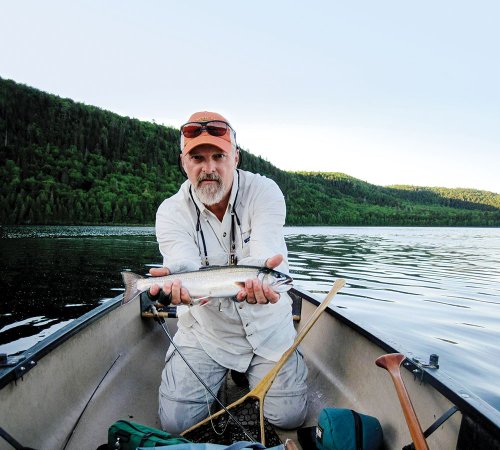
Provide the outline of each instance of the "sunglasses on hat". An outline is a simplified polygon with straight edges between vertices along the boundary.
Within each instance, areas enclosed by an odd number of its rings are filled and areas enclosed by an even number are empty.
[[[185,124],[181,127],[181,132],[185,138],[193,138],[198,137],[205,130],[209,135],[217,137],[224,136],[230,128],[234,132],[231,127],[227,122],[216,120],[212,121],[202,122],[189,122]]]

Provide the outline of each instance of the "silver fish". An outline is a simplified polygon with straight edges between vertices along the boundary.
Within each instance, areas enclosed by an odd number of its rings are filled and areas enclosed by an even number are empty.
[[[245,286],[246,279],[259,279],[262,283],[270,286],[274,291],[279,293],[288,291],[292,286],[293,280],[290,276],[275,270],[264,267],[242,266],[213,266],[195,271],[178,273],[160,277],[143,277],[132,272],[122,272],[123,281],[126,287],[122,303],[127,303],[142,292],[146,291],[154,285],[162,286],[164,282],[179,279],[188,291],[195,305],[203,299],[208,299],[212,297],[233,297]]]

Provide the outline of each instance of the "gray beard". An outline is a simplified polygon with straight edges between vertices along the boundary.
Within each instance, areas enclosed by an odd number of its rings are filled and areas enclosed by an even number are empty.
[[[223,198],[226,192],[226,188],[222,181],[218,178],[218,183],[214,185],[211,184],[202,186],[195,186],[194,190],[198,198],[201,202],[207,206],[210,206],[219,203]]]

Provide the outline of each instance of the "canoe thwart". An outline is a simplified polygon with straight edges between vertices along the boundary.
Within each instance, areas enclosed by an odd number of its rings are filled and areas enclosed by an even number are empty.
[[[460,409],[455,405],[454,405],[449,409],[437,419],[436,419],[434,423],[425,430],[423,434],[426,439],[433,433],[437,430],[455,413]],[[402,450],[415,450],[415,446],[413,442],[405,446],[404,446]]]

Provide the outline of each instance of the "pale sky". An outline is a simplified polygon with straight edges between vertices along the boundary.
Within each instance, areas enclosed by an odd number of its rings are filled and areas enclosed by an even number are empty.
[[[341,172],[378,185],[402,184],[477,188],[500,193],[500,1],[450,1],[347,1],[221,0],[214,2],[191,0],[69,0],[0,0],[0,76],[64,97],[106,109],[119,114],[179,127],[194,111],[207,110],[223,113],[236,130],[239,145],[282,169]]]

